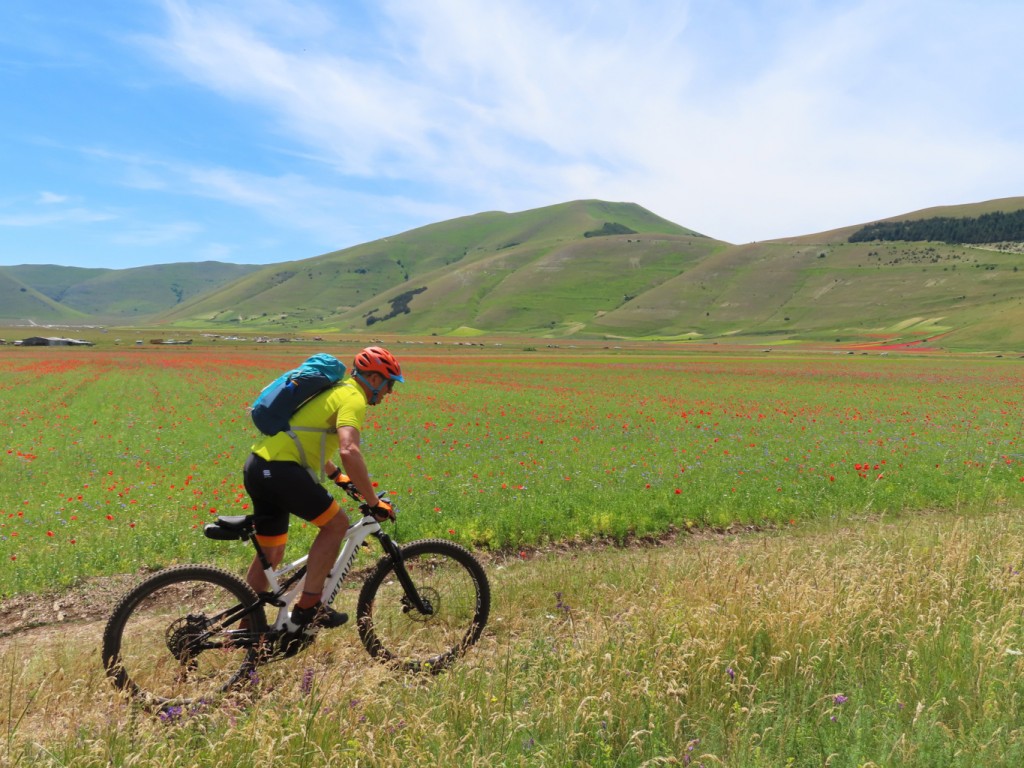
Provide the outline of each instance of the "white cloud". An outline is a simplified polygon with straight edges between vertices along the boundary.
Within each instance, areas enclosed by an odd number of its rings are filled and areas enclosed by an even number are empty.
[[[407,215],[532,207],[582,197],[632,200],[685,225],[735,241],[804,233],[935,204],[1020,193],[1024,156],[1019,137],[1024,66],[1012,32],[1024,27],[1024,6],[1004,3],[927,3],[920,0],[778,3],[648,3],[640,14],[635,3],[392,0],[342,8],[286,1],[205,3],[166,0],[169,24],[165,39],[146,43],[167,65],[224,98],[256,106],[325,173],[317,177],[260,174],[226,167],[186,172],[194,191],[261,211],[277,220],[340,237],[359,228],[344,213],[386,203]],[[362,188],[372,178],[410,187],[408,194]]]
[[[101,222],[111,221],[118,218],[113,214],[76,207],[57,211],[48,211],[43,213],[29,212],[21,212],[0,214],[0,226],[9,227],[47,227],[68,224],[91,224]]]
[[[171,24],[167,38],[153,47],[167,63],[195,81],[227,97],[261,105],[275,116],[281,129],[316,148],[346,174],[365,175],[388,173],[387,157],[417,157],[430,149],[420,138],[427,132],[418,115],[412,88],[372,62],[361,61],[331,52],[317,45],[306,51],[302,37],[280,39],[279,30],[264,28],[266,5],[205,5],[200,7],[172,1],[167,3]],[[295,17],[307,13],[307,5],[294,11]],[[256,19],[249,14],[252,8],[257,10]]]
[[[381,235],[396,233],[394,221],[434,222],[463,214],[461,210],[394,192],[353,189],[291,172],[275,175],[231,167],[191,164],[154,157],[90,148],[82,151],[94,161],[103,161],[104,173],[132,189],[172,196],[176,202],[162,205],[156,212],[145,213],[144,199],[135,199],[132,218],[160,216],[188,205],[197,221],[209,219],[210,224],[189,226],[163,223],[133,224],[115,241],[120,245],[154,245],[182,239],[184,235],[206,232],[219,238],[234,238],[233,245],[192,243],[198,250],[229,248],[243,259],[254,259],[262,249],[290,250],[281,240],[290,241],[294,258],[301,258],[363,242]],[[255,214],[264,225],[278,231],[273,237],[261,236],[249,223],[227,220],[204,201],[212,201]],[[301,232],[303,236],[299,242],[287,232]]]
[[[43,205],[47,205],[63,203],[69,200],[68,196],[58,194],[47,191],[42,191],[39,195],[37,202]]]

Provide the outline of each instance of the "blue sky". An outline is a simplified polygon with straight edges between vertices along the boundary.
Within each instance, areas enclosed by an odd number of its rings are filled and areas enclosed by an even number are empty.
[[[1024,4],[1018,0],[959,2],[936,0],[507,0],[4,0],[0,5],[0,265],[41,263],[117,268],[205,259],[262,264],[306,258],[454,217],[490,210],[519,211],[582,198],[635,202],[666,218],[734,244],[816,232],[929,207],[1024,195]]]

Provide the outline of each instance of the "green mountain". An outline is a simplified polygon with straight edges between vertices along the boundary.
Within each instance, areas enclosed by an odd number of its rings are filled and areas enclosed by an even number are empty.
[[[460,329],[499,332],[575,331],[593,317],[669,279],[724,244],[662,219],[634,204],[579,201],[514,214],[489,212],[447,221],[314,258],[269,267],[163,314],[160,321],[184,327],[231,325],[235,327],[318,329],[412,333],[451,333]],[[615,231],[635,234],[603,235],[607,224]]]
[[[0,314],[3,318],[24,321],[32,321],[40,324],[55,323],[86,323],[91,320],[88,315],[62,305],[49,297],[44,293],[19,279],[6,268],[0,266]]]
[[[767,344],[792,341],[905,344],[940,339],[943,346],[1009,350],[1024,346],[1024,249],[1020,242],[960,244],[931,241],[851,240],[865,225],[758,243],[731,245],[665,220],[636,205],[587,200],[516,213],[488,212],[443,222],[316,257],[264,267],[211,264],[165,265],[134,270],[80,270],[64,267],[0,267],[0,316],[19,319],[142,323],[197,330],[439,335],[496,333],[578,338],[755,339]],[[952,218],[955,231],[975,231],[993,215],[1024,211],[1024,197],[918,211],[886,220],[924,222],[925,228],[886,227],[868,231],[947,232]]]
[[[747,337],[853,342],[917,342],[942,336],[944,344],[1011,349],[1024,346],[1024,250],[1021,243],[969,245],[934,242],[849,242],[862,224],[818,234],[729,247],[622,307],[595,320],[591,329],[626,336],[689,336],[694,338]],[[885,221],[929,220],[942,217],[971,218],[998,211],[1011,212],[1024,209],[1024,198],[1009,198],[977,204],[929,209],[891,218]]]
[[[82,268],[48,265],[24,265],[0,267],[0,279],[7,278],[32,289],[47,299],[48,314],[23,303],[0,302],[0,320],[49,322],[65,320],[114,323],[139,319],[143,321],[176,305],[238,279],[261,267],[210,262],[169,264],[119,270]]]

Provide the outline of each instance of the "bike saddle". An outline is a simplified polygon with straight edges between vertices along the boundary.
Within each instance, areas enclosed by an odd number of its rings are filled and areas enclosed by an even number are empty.
[[[204,525],[204,535],[209,538],[217,540],[240,540],[252,535],[254,528],[254,522],[252,514],[243,516],[218,516],[215,522]]]

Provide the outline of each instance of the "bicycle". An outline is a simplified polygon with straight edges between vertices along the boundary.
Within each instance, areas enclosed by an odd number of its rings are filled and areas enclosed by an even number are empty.
[[[216,541],[251,541],[271,587],[258,595],[242,578],[215,566],[178,564],[156,572],[119,599],[104,630],[102,656],[104,667],[114,686],[138,699],[162,707],[207,703],[253,677],[259,664],[293,656],[311,643],[319,630],[291,623],[289,608],[302,590],[308,555],[273,569],[255,538],[253,516],[220,516],[204,526],[204,535]],[[365,579],[357,600],[356,623],[359,636],[370,656],[403,671],[436,673],[446,669],[479,639],[490,613],[490,586],[484,569],[469,550],[449,540],[423,539],[400,545],[381,529],[351,482],[340,487],[359,504],[362,518],[350,526],[322,592],[323,603],[331,606],[361,547],[373,536],[385,552]],[[266,612],[278,609],[273,624],[268,625]]]

